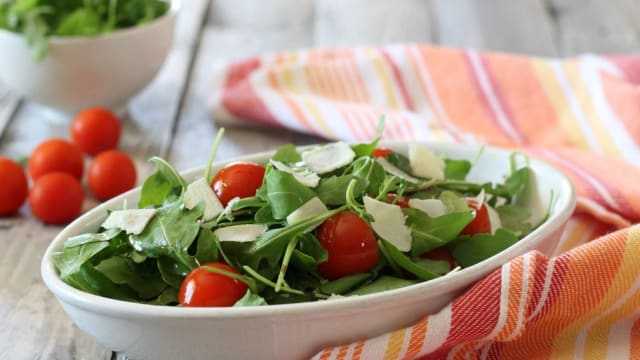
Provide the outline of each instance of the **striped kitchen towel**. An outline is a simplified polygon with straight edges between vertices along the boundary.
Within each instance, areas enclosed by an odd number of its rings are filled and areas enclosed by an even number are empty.
[[[351,344],[338,344],[317,354],[315,359],[458,359],[477,358],[498,359],[579,358],[640,359],[640,225],[633,225],[640,220],[640,56],[609,56],[585,55],[568,59],[549,59],[400,43],[394,46],[307,50],[265,55],[221,67],[212,79],[212,106],[217,121],[284,127],[333,140],[366,141],[374,137],[379,116],[386,115],[384,139],[430,140],[488,144],[516,149],[554,164],[572,179],[578,192],[578,206],[551,258],[535,251],[518,257],[473,286],[438,313],[426,317],[413,326]]]

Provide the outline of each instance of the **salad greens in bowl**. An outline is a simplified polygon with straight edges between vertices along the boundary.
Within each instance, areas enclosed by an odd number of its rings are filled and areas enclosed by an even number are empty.
[[[76,324],[109,348],[140,358],[172,358],[184,353],[196,358],[249,358],[278,359],[307,357],[325,346],[373,336],[409,324],[437,310],[470,285],[514,257],[535,249],[550,254],[575,204],[574,188],[566,177],[548,164],[497,148],[468,145],[411,142],[381,143],[375,142],[360,144],[333,143],[302,148],[289,145],[273,151],[179,173],[161,158],[152,159],[157,168],[143,186],[95,208],[64,229],[51,244],[43,258],[41,275]],[[185,335],[175,340],[174,332]]]
[[[134,95],[151,82],[160,69],[172,45],[175,20],[180,6],[180,0],[137,0],[133,1],[113,0],[86,1],[81,0],[7,0],[0,3],[0,84],[17,95],[23,96],[48,108],[57,120],[68,120],[84,108],[98,106],[119,110]]]

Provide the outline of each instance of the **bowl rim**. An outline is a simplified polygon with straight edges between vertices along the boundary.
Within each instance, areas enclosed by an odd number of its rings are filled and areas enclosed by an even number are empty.
[[[324,311],[335,310],[358,311],[369,305],[386,303],[390,306],[401,306],[403,299],[408,302],[415,293],[423,292],[425,287],[430,289],[429,293],[435,295],[447,293],[457,288],[448,286],[448,281],[458,281],[459,290],[471,285],[465,282],[482,271],[489,272],[516,257],[518,250],[536,245],[546,236],[559,229],[571,217],[576,205],[576,194],[574,185],[568,177],[556,167],[543,160],[528,156],[530,165],[534,168],[554,173],[560,180],[557,186],[563,192],[553,199],[557,212],[529,234],[510,247],[491,257],[471,266],[435,279],[396,289],[371,294],[308,302],[262,306],[236,307],[216,307],[188,308],[172,306],[146,304],[113,299],[84,292],[69,285],[61,280],[51,260],[52,253],[60,249],[64,240],[71,235],[78,233],[77,228],[84,226],[106,216],[106,210],[127,197],[134,196],[141,190],[139,186],[91,209],[68,225],[51,241],[42,257],[41,264],[41,276],[45,284],[61,303],[66,303],[96,313],[108,314],[119,317],[144,318],[151,316],[157,318],[250,318],[281,315],[313,314],[315,310],[319,317]],[[490,152],[497,152],[503,155],[512,154],[514,150],[479,144],[465,144],[425,141],[384,141],[379,145],[396,148],[413,144],[423,144],[442,154],[454,148],[475,153],[482,148],[483,154]],[[247,161],[263,158],[273,154],[275,150],[270,150],[214,162],[213,168],[237,161]],[[204,165],[178,172],[185,178],[203,171]],[[531,248],[521,254],[529,252]]]
[[[169,8],[165,13],[149,22],[136,26],[117,29],[111,32],[98,34],[90,36],[60,36],[56,35],[48,36],[47,40],[50,46],[61,46],[84,42],[106,39],[115,39],[128,36],[134,33],[159,26],[163,23],[172,19],[176,16],[182,6],[182,0],[167,0],[169,3]],[[0,36],[11,37],[15,39],[23,39],[23,34],[0,28]]]

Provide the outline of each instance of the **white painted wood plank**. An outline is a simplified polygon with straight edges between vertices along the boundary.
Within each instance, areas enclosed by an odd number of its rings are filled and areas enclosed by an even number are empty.
[[[557,39],[559,47],[563,54],[569,55],[587,52],[624,53],[637,52],[640,47],[640,4],[634,0],[612,0],[608,1],[592,0],[550,0],[549,6],[557,27]]]
[[[220,27],[213,13],[217,10],[213,7],[208,25],[203,33],[198,56],[194,67],[194,71],[173,141],[169,161],[180,169],[184,169],[204,165],[216,134],[218,127],[211,113],[208,102],[210,87],[213,81],[221,81],[212,78],[215,67],[227,62],[264,53],[307,47],[311,46],[312,36],[309,31],[293,31],[289,29],[271,28],[269,24],[260,29],[255,29],[255,23],[248,28],[244,26]],[[227,126],[226,132],[216,158],[218,160],[228,159],[242,155],[272,149],[287,143],[303,144],[321,141],[319,139],[280,129]]]
[[[316,0],[315,44],[320,46],[355,45],[371,45],[398,42],[429,42],[433,40],[433,22],[429,1],[419,0],[402,0],[398,1],[378,0]]]
[[[553,25],[550,21],[545,5],[544,0],[521,0],[515,2],[511,0],[433,0],[434,12],[437,18],[438,43],[449,46],[464,47],[500,51],[504,51],[543,56],[552,56],[557,53],[553,38]]]
[[[0,220],[0,244],[5,250],[0,253],[0,279],[8,279],[0,288],[0,359],[111,359],[111,351],[100,346],[75,327],[40,280],[39,263],[45,248],[61,227],[43,226],[29,215],[26,206],[22,211],[22,217]],[[186,74],[188,74],[207,0],[189,0],[189,6],[185,6],[179,16],[174,47],[158,77],[130,103],[130,116],[125,118],[123,137],[119,148],[135,157],[139,173],[139,183],[152,169],[146,160],[153,155],[166,153],[172,136],[173,126],[186,83]],[[69,138],[69,123],[55,123],[44,120],[46,116],[41,108],[31,103],[24,103],[16,113],[0,143],[0,154],[16,157],[28,155],[37,144],[46,138],[57,137]],[[95,201],[88,196],[84,209],[94,206]]]

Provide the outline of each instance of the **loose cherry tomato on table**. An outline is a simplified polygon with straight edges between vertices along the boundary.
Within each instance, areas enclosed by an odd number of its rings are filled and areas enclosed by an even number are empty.
[[[0,216],[6,216],[16,213],[21,207],[27,198],[28,192],[28,184],[26,176],[21,166],[12,160],[4,157],[0,157],[0,177],[2,184],[0,187]]]
[[[377,264],[379,257],[379,248],[374,234],[368,223],[353,212],[345,211],[331,217],[321,224],[316,235],[321,244],[328,251],[328,260],[318,265],[318,272],[327,279],[336,279],[345,276],[367,271],[371,269]]]
[[[236,197],[242,198],[255,196],[257,190],[262,184],[264,176],[265,170],[263,166],[254,163],[246,162],[236,162],[226,166],[216,173],[210,185],[224,206],[231,200]]]
[[[72,220],[81,212],[84,196],[82,186],[76,178],[64,172],[54,172],[43,175],[36,180],[29,194],[29,205],[33,214],[39,219],[46,223],[55,224],[61,224],[66,223]]]
[[[110,110],[102,108],[89,108],[79,113],[74,119],[71,125],[71,136],[73,143],[85,153],[92,156],[106,150],[117,148],[121,133],[121,125],[119,119]]]
[[[484,202],[479,202],[475,199],[471,198],[467,200],[467,205],[475,211],[475,216],[473,220],[461,231],[460,235],[472,235],[480,233],[491,233],[491,224],[487,207]]]
[[[88,186],[96,198],[100,200],[106,200],[133,188],[136,182],[136,170],[133,160],[126,154],[116,150],[109,150],[100,153],[94,158],[89,167],[88,174]]]
[[[189,307],[221,307],[234,305],[238,300],[244,296],[248,288],[246,284],[236,279],[208,270],[201,266],[191,271],[183,281],[180,288],[178,298],[181,305]],[[212,262],[203,265],[210,267],[215,268],[229,272],[239,274],[235,269],[228,265],[222,263]]]
[[[84,162],[83,155],[79,148],[65,140],[56,138],[44,141],[37,146],[30,156],[27,167],[30,175],[33,180],[37,180],[41,176],[47,173],[56,172],[64,172],[69,174],[80,180],[82,177],[84,169]]]
[[[380,157],[384,158],[389,154],[393,152],[393,150],[387,148],[377,147],[379,148],[375,148],[373,152],[373,157]]]

